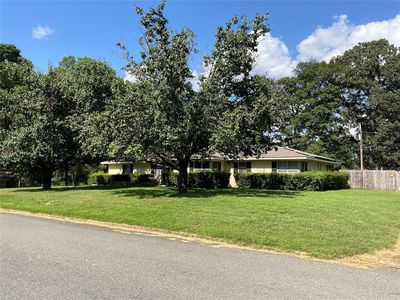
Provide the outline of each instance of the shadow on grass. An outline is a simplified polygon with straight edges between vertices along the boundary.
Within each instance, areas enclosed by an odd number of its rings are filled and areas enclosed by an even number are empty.
[[[113,191],[113,194],[121,196],[131,197],[140,198],[138,199],[151,198],[169,197],[176,198],[206,198],[222,196],[231,197],[277,197],[292,198],[296,196],[300,192],[292,191],[266,190],[246,189],[190,189],[184,194],[179,194],[176,189],[172,188],[160,188],[154,189],[138,188],[133,189],[128,189]]]
[[[189,189],[187,193],[183,194],[179,194],[176,188],[168,187],[141,187],[129,185],[117,185],[95,186],[87,186],[76,186],[78,187],[69,186],[53,187],[50,191],[45,191],[39,187],[15,189],[14,192],[58,192],[81,191],[85,191],[108,190],[112,191],[112,194],[125,197],[133,197],[141,199],[148,198],[158,198],[162,197],[181,198],[205,198],[222,196],[241,197],[275,197],[292,198],[302,193],[298,191],[274,190],[252,189],[231,189],[233,188],[225,189]]]
[[[139,187],[136,185],[120,184],[117,184],[113,185],[92,185],[70,186],[54,186],[49,190],[44,190],[40,187],[20,188],[14,188],[13,190],[16,192],[60,192],[77,191],[104,190],[108,190],[123,189],[128,188]],[[141,188],[145,188],[142,185]]]

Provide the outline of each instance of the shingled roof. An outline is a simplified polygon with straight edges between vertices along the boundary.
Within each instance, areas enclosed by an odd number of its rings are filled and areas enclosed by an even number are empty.
[[[323,162],[337,163],[334,159],[310,153],[286,147],[275,146],[274,148],[264,153],[258,155],[248,156],[240,155],[236,158],[232,158],[226,155],[220,153],[216,153],[212,155],[208,159],[214,160],[227,160],[231,161],[236,160],[274,160],[274,159],[278,160],[293,159],[306,160],[325,161]],[[124,160],[116,160],[114,161],[106,161],[100,164],[125,164],[131,162]],[[206,159],[200,155],[192,155],[191,159],[195,160]]]
[[[255,159],[266,160],[271,160],[275,159],[279,160],[288,159],[296,159],[294,158],[303,159],[314,160],[330,162],[335,163],[334,159],[314,154],[294,149],[287,147],[283,147],[275,146],[274,148],[266,152],[262,153],[258,155],[248,156],[241,155],[237,158],[230,158],[227,156],[220,153],[216,153],[211,155],[210,159],[219,160],[251,160]],[[193,155],[191,159],[201,159],[201,155]]]

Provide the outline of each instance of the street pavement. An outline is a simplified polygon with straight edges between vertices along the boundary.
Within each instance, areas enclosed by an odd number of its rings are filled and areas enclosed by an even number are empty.
[[[220,247],[193,241],[157,236],[144,235],[139,232],[125,232],[102,227],[0,212],[0,299],[400,299],[400,269],[364,269],[317,261],[307,261],[300,258],[287,255],[265,253],[233,248]]]

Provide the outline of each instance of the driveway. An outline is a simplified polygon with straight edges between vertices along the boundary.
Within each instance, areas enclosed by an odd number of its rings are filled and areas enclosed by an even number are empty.
[[[78,224],[35,217],[4,213],[0,213],[0,299],[400,299],[400,270],[392,269],[362,269],[336,264],[303,260],[292,256],[276,254],[269,254],[239,249],[215,247],[197,242],[154,236],[143,235],[138,232],[126,233],[96,226]]]

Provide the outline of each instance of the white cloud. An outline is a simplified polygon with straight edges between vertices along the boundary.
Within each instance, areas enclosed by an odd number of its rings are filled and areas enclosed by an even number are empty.
[[[255,64],[253,68],[253,72],[257,74],[262,74],[267,73],[269,77],[276,78],[280,78],[286,76],[290,76],[294,67],[296,63],[291,57],[288,49],[284,42],[278,38],[272,36],[269,32],[266,35],[259,39],[258,50]]]
[[[351,25],[347,16],[343,15],[336,17],[334,22],[328,27],[319,27],[312,33],[298,44],[297,48],[298,54],[296,57],[291,56],[285,43],[280,39],[269,34],[260,39],[257,59],[253,71],[258,74],[266,73],[273,78],[279,78],[292,75],[292,72],[299,60],[306,61],[313,59],[320,61],[328,61],[335,56],[343,54],[347,50],[361,42],[366,42],[384,38],[396,46],[400,46],[400,13],[392,19],[359,25]]]
[[[32,37],[35,39],[41,40],[46,38],[51,35],[56,31],[46,26],[44,26],[38,25],[32,29]]]
[[[190,82],[194,91],[200,91],[200,78],[199,78],[200,76],[197,71],[192,71],[192,76],[194,76],[187,81]]]
[[[125,74],[124,81],[128,81],[133,83],[137,82],[137,78],[132,74],[126,71],[125,70]]]
[[[400,46],[400,15],[398,15],[392,19],[377,22],[373,22],[361,25],[354,25],[350,24],[347,15],[342,15],[337,17],[334,23],[330,26],[326,28],[319,27],[310,35],[299,44],[297,48],[299,53],[298,59],[302,60],[306,60],[314,59],[322,61],[328,61],[335,56],[343,54],[347,50],[361,42],[365,42],[385,38],[391,43],[397,46]]]

